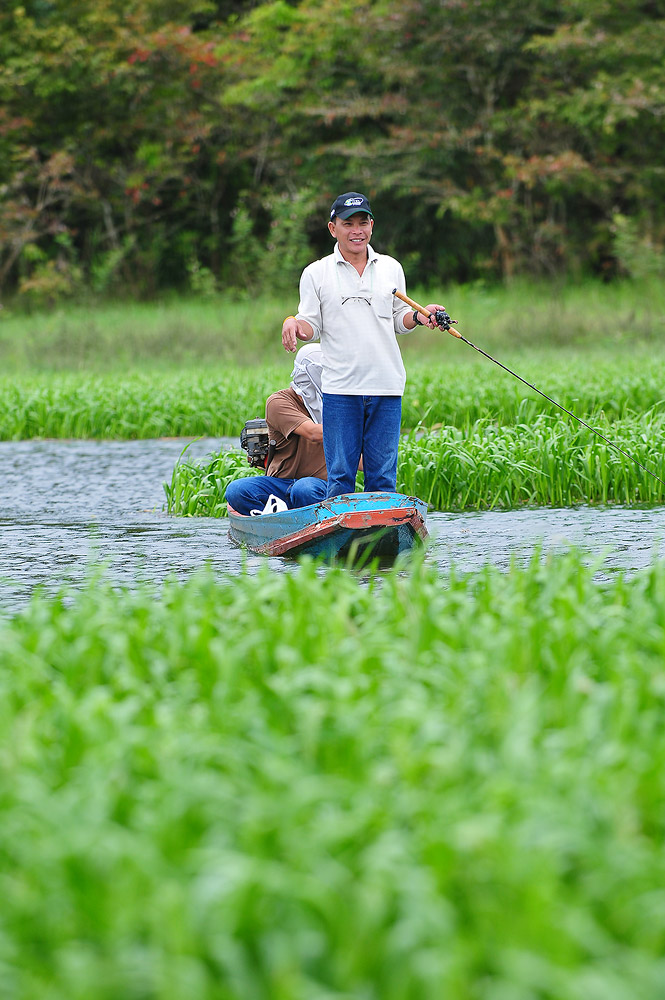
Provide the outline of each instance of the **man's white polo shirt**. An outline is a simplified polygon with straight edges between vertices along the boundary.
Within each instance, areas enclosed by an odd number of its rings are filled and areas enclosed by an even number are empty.
[[[314,338],[321,341],[323,362],[322,389],[325,393],[359,395],[403,395],[405,381],[405,371],[396,335],[409,332],[403,322],[404,316],[412,310],[392,294],[394,287],[405,293],[405,277],[400,263],[390,256],[378,254],[368,245],[368,260],[361,277],[353,265],[345,260],[336,244],[332,254],[309,265],[302,273],[300,284],[300,302],[297,318],[307,321],[314,329]]]

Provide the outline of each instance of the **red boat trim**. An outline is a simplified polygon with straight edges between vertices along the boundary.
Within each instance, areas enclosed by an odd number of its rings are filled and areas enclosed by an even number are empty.
[[[356,530],[397,526],[401,524],[410,524],[416,534],[423,540],[428,534],[423,518],[416,507],[403,507],[392,510],[360,511],[344,512],[311,525],[291,534],[257,547],[251,547],[257,554],[280,555],[304,546],[341,528]]]

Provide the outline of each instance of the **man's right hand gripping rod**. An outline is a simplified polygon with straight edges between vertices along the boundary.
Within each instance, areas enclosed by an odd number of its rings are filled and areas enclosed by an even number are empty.
[[[464,339],[460,333],[451,326],[458,321],[451,319],[445,309],[437,309],[434,316],[437,326],[441,329],[448,332],[455,337],[459,339]],[[431,314],[427,309],[394,287],[393,294],[419,312],[429,318]]]

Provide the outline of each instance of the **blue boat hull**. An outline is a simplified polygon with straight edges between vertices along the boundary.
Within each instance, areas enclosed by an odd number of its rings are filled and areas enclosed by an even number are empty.
[[[347,494],[306,507],[252,517],[241,515],[229,507],[229,537],[233,542],[246,546],[251,552],[270,555],[309,555],[328,559],[370,555],[391,559],[423,542],[427,535],[426,521],[427,507],[422,500],[396,493],[374,492]]]

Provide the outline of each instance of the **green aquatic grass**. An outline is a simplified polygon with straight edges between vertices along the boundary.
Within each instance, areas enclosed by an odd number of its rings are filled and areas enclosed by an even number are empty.
[[[600,412],[604,419],[613,420],[665,407],[665,357],[656,353],[649,355],[639,351],[614,354],[579,352],[564,355],[551,351],[502,352],[497,359],[542,392],[533,391],[517,378],[458,342],[454,342],[455,356],[439,364],[410,363],[403,405],[402,427],[411,429],[419,424],[428,427],[440,423],[462,428],[485,418],[503,424],[527,423],[540,414],[561,415],[564,407],[583,419]],[[546,399],[541,393],[550,396],[559,406]]]
[[[448,427],[404,436],[400,442],[397,473],[397,491],[424,499],[433,510],[509,509],[527,505],[560,507],[581,504],[656,504],[665,502],[665,453],[661,445],[665,437],[665,413],[651,413],[639,418],[627,418],[609,422],[600,414],[590,416],[591,423],[607,440],[569,418],[538,415],[528,424],[500,425],[484,419],[462,428]],[[175,465],[170,483],[164,484],[168,513],[191,516],[226,516],[224,493],[230,479],[258,472],[248,469],[244,452],[229,451],[194,462],[181,462]],[[612,441],[626,454],[621,454],[607,442]]]
[[[212,454],[198,461],[189,461],[185,452],[174,467],[170,483],[163,483],[166,496],[166,508],[168,513],[184,516],[203,516],[222,517],[227,516],[227,505],[225,499],[226,488],[231,481],[240,478],[259,474],[258,470],[248,465],[246,452],[228,450],[217,454]]]
[[[215,580],[211,575],[132,592],[95,580],[81,592],[56,601],[38,594],[25,611],[0,625],[2,785],[0,954],[3,995],[18,1000],[185,1000],[297,1000],[361,997],[371,1000],[604,1000],[608,997],[660,1000],[664,975],[665,785],[665,564],[602,584],[575,553],[519,569],[442,577],[427,561],[366,581],[340,569],[322,574],[310,563],[287,575],[266,571]]]
[[[184,367],[178,370],[95,374],[71,372],[16,376],[0,375],[0,441],[44,437],[99,438],[146,438],[164,436],[238,436],[246,420],[264,413],[266,396],[289,383],[293,357],[284,354],[279,364],[258,363],[253,369],[229,365]],[[416,358],[409,361],[402,422],[404,429],[441,424],[465,428],[484,418],[503,424],[526,423],[542,413],[557,414],[562,411],[500,369],[457,342],[451,341],[456,350],[465,349],[456,359],[435,364]],[[583,419],[596,412],[611,420],[662,408],[665,397],[665,356],[577,354],[571,359],[543,351],[503,356],[502,361]]]
[[[665,428],[665,414],[649,414],[644,417],[606,422],[598,415],[590,417],[591,423],[608,441],[602,439],[590,429],[566,418],[539,416],[524,425],[498,426],[488,421],[480,421],[464,429],[446,428],[418,437],[413,435],[401,443],[397,481],[397,491],[421,497],[436,510],[514,508],[523,505],[554,506],[559,507],[580,504],[637,504],[661,503],[665,501],[665,456],[662,445]],[[611,441],[626,454],[621,454],[607,442]]]
[[[184,369],[178,372],[87,375],[70,373],[14,378],[0,377],[0,439],[11,440],[34,438],[104,438],[131,439],[167,436],[221,436],[239,433],[246,419],[263,414],[266,398],[286,375],[269,368],[260,367],[239,377],[237,369]]]

